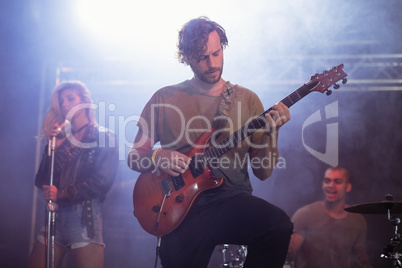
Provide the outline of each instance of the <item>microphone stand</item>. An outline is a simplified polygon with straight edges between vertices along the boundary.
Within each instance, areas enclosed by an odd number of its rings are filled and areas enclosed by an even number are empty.
[[[56,212],[58,208],[57,203],[52,201],[53,200],[48,200],[47,203],[48,218],[47,221],[47,232],[46,255],[46,268],[54,268],[55,262],[55,228]],[[54,164],[55,150],[56,142],[56,138],[54,135],[50,141],[49,139],[49,147],[50,145],[49,156],[51,157],[50,176],[50,180],[49,185],[52,186],[53,184]]]

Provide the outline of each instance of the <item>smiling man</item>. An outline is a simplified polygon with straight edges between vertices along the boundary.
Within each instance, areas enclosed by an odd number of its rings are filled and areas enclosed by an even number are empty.
[[[296,211],[292,219],[294,226],[294,232],[292,235],[289,250],[289,257],[296,263],[295,267],[300,268],[306,267],[310,268],[331,267],[337,268],[360,267],[371,267],[365,250],[366,232],[366,223],[364,218],[359,214],[348,213],[343,209],[347,206],[345,203],[346,194],[351,191],[352,187],[349,176],[349,172],[343,167],[338,166],[326,169],[322,183],[322,188],[324,195],[324,200],[315,202],[305,206]]]

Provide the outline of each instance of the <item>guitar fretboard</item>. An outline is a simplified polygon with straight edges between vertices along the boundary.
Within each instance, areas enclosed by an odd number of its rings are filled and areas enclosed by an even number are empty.
[[[197,161],[201,162],[199,158],[203,159],[202,163],[207,164],[213,159],[219,158],[222,155],[233,148],[247,137],[268,123],[265,117],[265,115],[271,111],[272,107],[255,118],[231,135],[221,141],[215,146],[206,151],[202,156],[198,156],[199,160]],[[294,104],[310,93],[313,88],[317,86],[319,82],[318,81],[311,83],[305,84],[280,101],[285,105],[290,108]]]

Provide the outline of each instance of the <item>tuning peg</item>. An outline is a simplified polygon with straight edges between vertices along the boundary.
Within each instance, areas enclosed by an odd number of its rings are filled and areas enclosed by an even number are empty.
[[[335,83],[333,87],[335,89],[339,89],[340,87],[340,85]]]
[[[327,97],[328,96],[332,94],[332,91],[331,90],[327,90],[326,93]]]
[[[347,82],[347,78],[343,78],[342,80],[342,84],[346,84]]]

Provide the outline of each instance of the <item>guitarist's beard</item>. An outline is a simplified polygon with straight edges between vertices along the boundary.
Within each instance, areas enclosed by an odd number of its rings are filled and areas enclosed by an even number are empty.
[[[206,71],[204,72],[200,72],[194,68],[192,68],[193,71],[195,76],[203,82],[209,84],[214,84],[220,81],[223,70],[223,68],[221,67],[219,68],[210,68]]]

